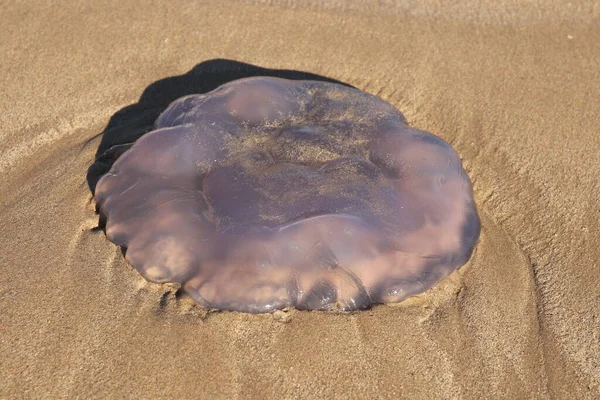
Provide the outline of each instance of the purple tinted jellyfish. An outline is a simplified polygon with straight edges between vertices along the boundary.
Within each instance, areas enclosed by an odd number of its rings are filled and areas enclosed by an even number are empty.
[[[479,235],[480,227],[470,182],[456,153],[445,141],[431,134],[410,128],[399,111],[377,97],[338,84],[259,77],[232,81],[207,94],[186,96],[172,103],[157,119],[154,129],[142,137],[114,163],[110,171],[100,179],[94,193],[101,214],[106,220],[106,235],[111,242],[127,248],[126,258],[149,282],[177,282],[203,307],[258,313],[284,308],[353,310],[366,308],[375,303],[397,302],[426,290],[468,261]]]

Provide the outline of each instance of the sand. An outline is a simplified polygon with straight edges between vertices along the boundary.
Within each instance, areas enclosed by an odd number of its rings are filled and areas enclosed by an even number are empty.
[[[433,0],[396,5],[393,1],[267,2],[72,2],[68,5],[39,1],[3,3],[1,12],[0,79],[0,398],[531,398],[599,398],[600,392],[600,7],[593,1],[576,3],[548,0],[524,2],[500,1],[481,9],[475,0],[450,5]],[[276,75],[310,73],[340,81],[379,96],[400,108],[412,126],[436,133],[454,146],[472,179],[482,222],[481,239],[469,264],[427,293],[399,304],[351,314],[294,311],[272,315],[204,312],[170,286],[147,283],[124,259],[120,249],[107,241],[99,225],[86,175],[105,136],[117,141],[136,136],[169,101],[185,92],[202,92],[226,80],[258,73]]]

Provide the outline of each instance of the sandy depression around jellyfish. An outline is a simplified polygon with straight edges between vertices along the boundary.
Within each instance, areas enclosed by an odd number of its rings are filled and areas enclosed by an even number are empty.
[[[403,115],[388,103],[372,95],[339,84],[257,77],[232,81],[206,94],[191,95],[176,100],[158,117],[153,130],[143,136],[119,158],[97,184],[94,195],[110,241],[126,249],[125,259],[149,281],[161,283],[176,282],[203,307],[258,313],[289,307],[318,310],[358,310],[379,303],[397,302],[425,291],[468,261],[481,230],[470,182],[455,151],[438,136],[409,127]]]

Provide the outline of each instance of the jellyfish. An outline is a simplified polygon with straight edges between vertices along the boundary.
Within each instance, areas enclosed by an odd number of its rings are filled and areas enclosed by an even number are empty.
[[[157,119],[152,130],[123,152],[97,184],[94,194],[108,240],[124,248],[126,260],[150,282],[179,284],[202,307],[262,314],[289,307],[311,310],[360,310],[379,303],[397,302],[424,292],[468,261],[481,231],[471,183],[456,152],[441,137],[410,127],[402,114],[392,105],[368,93],[339,84],[304,80],[297,81],[268,77],[252,77],[229,82],[208,93],[185,96],[173,102]]]

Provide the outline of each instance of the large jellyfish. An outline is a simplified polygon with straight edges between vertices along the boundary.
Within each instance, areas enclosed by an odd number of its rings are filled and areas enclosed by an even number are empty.
[[[186,96],[175,101],[159,116],[152,131],[138,139],[132,147],[123,153],[96,185],[95,196],[109,241],[126,248],[125,259],[151,282],[178,282],[201,306],[262,314],[287,307],[320,310],[358,310],[378,303],[397,302],[426,290],[468,261],[481,230],[470,182],[455,151],[438,136],[409,127],[399,110],[375,96],[339,84],[258,77],[232,81],[206,94]]]

